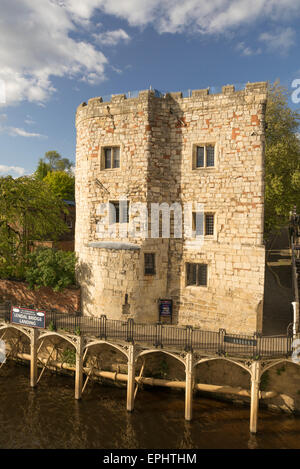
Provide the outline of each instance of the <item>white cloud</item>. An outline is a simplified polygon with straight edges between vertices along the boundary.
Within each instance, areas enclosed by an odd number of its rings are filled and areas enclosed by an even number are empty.
[[[27,138],[47,138],[47,136],[37,133],[28,132],[25,130],[21,128],[9,126],[0,126],[0,132],[5,133],[11,136],[15,137],[19,136]]]
[[[28,116],[27,114],[25,121],[24,119],[25,124],[30,125],[34,125],[36,123],[29,114]]]
[[[0,165],[0,175],[6,175],[19,176],[23,176],[26,172],[25,168],[14,166]]]
[[[295,44],[296,36],[296,32],[291,28],[289,27],[285,29],[279,29],[274,32],[267,32],[263,33],[259,36],[259,40],[265,43],[268,49],[272,51],[276,51],[283,54],[287,53],[290,48]]]
[[[0,33],[0,79],[5,81],[6,101],[7,105],[25,100],[41,103],[45,102],[55,90],[52,80],[53,76],[83,78],[88,82],[100,82],[105,78],[104,71],[107,60],[105,56],[90,43],[73,39],[70,34],[76,32],[78,27],[73,20],[74,15],[54,1],[48,0],[33,1],[29,0],[1,0]]]
[[[261,54],[261,52],[262,52],[260,48],[254,49],[248,46],[243,42],[241,42],[236,46],[236,50],[240,52],[241,52],[241,54],[245,56],[249,56]]]
[[[94,44],[92,35],[97,25],[101,24],[98,20],[99,14],[104,13],[127,21],[130,26],[144,27],[151,24],[159,33],[179,33],[220,34],[271,19],[279,24],[291,18],[294,19],[300,16],[300,0],[255,0],[211,0],[127,0],[1,0],[0,33],[0,83],[5,82],[5,90],[0,97],[0,106],[27,101],[42,104],[56,91],[53,82],[53,77],[66,77],[84,81],[91,84],[99,83],[106,78],[105,71],[109,60],[99,49],[99,45],[117,45],[120,41],[129,42],[130,35],[122,29],[100,33],[95,38],[99,41]],[[290,27],[276,34],[266,32],[261,35],[260,40],[275,49],[279,45],[281,51],[287,51],[294,41],[294,34]],[[251,55],[254,51],[246,45],[241,52],[245,55]],[[92,23],[95,13],[98,13],[96,23]]]
[[[109,31],[97,34],[93,34],[96,43],[103,45],[111,46],[115,46],[116,45],[120,42],[128,43],[130,41],[130,37],[123,29],[119,29],[117,30]]]
[[[221,33],[244,24],[269,18],[280,21],[299,16],[300,0],[256,0],[255,3],[251,0],[195,0],[86,0],[82,2],[75,0],[64,0],[65,9],[72,15],[83,20],[89,20],[96,9],[126,20],[133,26],[143,26],[152,23],[159,32],[180,32],[190,29],[204,33]]]

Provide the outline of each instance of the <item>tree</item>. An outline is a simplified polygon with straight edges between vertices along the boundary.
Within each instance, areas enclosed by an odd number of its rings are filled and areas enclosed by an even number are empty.
[[[265,172],[265,230],[266,234],[286,224],[291,209],[295,204],[300,210],[300,141],[298,136],[300,115],[297,111],[290,109],[288,105],[288,91],[277,82],[275,82],[273,86],[269,86],[266,113],[266,122],[267,126],[266,133]]]
[[[61,216],[63,212],[67,213],[64,203],[54,194],[48,184],[30,177],[22,177],[14,179],[10,176],[0,178],[0,277],[9,278],[23,278],[26,263],[26,259],[31,247],[33,241],[50,239],[55,240],[63,233],[68,230]]]
[[[74,176],[70,174],[63,171],[57,171],[53,172],[49,172],[44,179],[44,183],[45,181],[49,186],[55,195],[61,199],[72,200],[72,202],[75,198],[75,180]]]
[[[74,165],[68,158],[62,158],[58,152],[54,151],[49,151],[45,153],[44,158],[40,158],[37,168],[35,172],[35,177],[40,180],[47,176],[47,174],[55,171],[64,171],[69,173]]]

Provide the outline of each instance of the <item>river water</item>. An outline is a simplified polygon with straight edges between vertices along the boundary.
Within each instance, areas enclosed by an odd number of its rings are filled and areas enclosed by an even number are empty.
[[[189,423],[184,421],[184,393],[157,389],[138,391],[134,412],[130,415],[126,410],[126,389],[89,383],[81,401],[74,401],[74,381],[71,377],[52,374],[46,371],[36,389],[31,389],[29,385],[29,368],[15,364],[6,364],[0,371],[0,449],[22,449],[26,448],[45,449],[61,448],[70,449],[139,449],[209,449],[278,448],[300,449],[300,417],[292,416],[260,410],[259,417],[259,433],[255,436],[249,434],[249,408],[242,407],[197,396],[194,401],[194,420]]]

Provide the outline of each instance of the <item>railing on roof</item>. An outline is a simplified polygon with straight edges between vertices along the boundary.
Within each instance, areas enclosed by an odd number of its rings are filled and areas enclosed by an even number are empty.
[[[210,94],[215,94],[222,93],[222,85],[217,85],[215,86],[203,86],[203,89],[208,88]],[[140,92],[145,90],[133,90],[131,91],[123,92],[120,94],[125,94],[127,99],[132,98],[137,98]],[[154,88],[150,87],[156,97],[165,97],[167,93],[173,92],[168,90],[158,90]],[[240,91],[246,88],[247,83],[234,83],[235,91]],[[110,102],[112,97],[119,93],[113,93],[106,95],[102,96],[102,102]],[[191,97],[193,89],[186,89],[188,90],[178,91],[181,92],[183,98]],[[199,88],[202,88],[200,84]]]

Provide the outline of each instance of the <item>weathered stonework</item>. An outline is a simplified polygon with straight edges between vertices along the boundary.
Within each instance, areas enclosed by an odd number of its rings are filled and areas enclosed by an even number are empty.
[[[82,288],[82,306],[84,314],[99,316],[103,314],[115,319],[124,319],[131,317],[140,322],[154,322],[158,320],[158,299],[165,298],[173,299],[173,323],[194,325],[209,330],[224,328],[231,332],[250,333],[261,330],[264,283],[265,250],[263,244],[264,178],[264,120],[266,97],[266,83],[251,83],[243,91],[235,91],[233,86],[225,86],[220,94],[210,95],[208,90],[195,90],[190,98],[183,98],[181,93],[170,93],[163,97],[156,97],[153,91],[141,91],[138,98],[125,99],[125,95],[114,95],[110,102],[103,103],[101,98],[94,98],[79,106],[76,116],[77,140],[76,169],[76,218],[75,249],[79,258],[78,280]],[[126,197],[131,204],[135,202],[146,203],[150,212],[150,203],[202,203],[206,212],[214,213],[214,236],[204,236],[204,244],[199,248],[191,248],[187,238],[150,238],[118,237],[112,240],[107,234],[97,231],[97,222],[101,217],[97,208],[100,203],[118,200]],[[208,265],[208,286],[186,286],[186,262],[197,263],[202,262]],[[194,168],[195,145],[213,144],[215,148],[215,167]],[[120,146],[120,169],[103,169],[104,147]],[[144,252],[155,253],[156,267],[155,275],[144,275]]]

